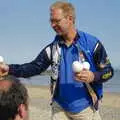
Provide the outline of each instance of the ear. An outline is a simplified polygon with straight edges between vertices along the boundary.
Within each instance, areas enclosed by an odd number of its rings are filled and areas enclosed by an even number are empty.
[[[20,104],[18,108],[18,113],[19,117],[23,119],[27,117],[25,116],[28,116],[28,110],[24,104]]]
[[[71,20],[71,23],[74,23],[73,17],[69,15],[68,18],[70,22]]]

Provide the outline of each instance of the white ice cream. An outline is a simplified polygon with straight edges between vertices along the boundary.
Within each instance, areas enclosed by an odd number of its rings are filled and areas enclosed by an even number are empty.
[[[72,68],[74,72],[79,72],[83,69],[83,65],[78,61],[74,61],[72,65]]]
[[[0,57],[0,63],[3,63],[4,61],[4,59],[1,55]]]
[[[90,68],[90,64],[87,62],[83,62],[83,68],[89,70]]]

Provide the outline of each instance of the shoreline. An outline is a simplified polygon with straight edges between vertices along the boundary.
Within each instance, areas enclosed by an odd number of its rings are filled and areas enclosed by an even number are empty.
[[[51,94],[50,96],[49,86],[37,85],[24,85],[27,87],[29,95],[30,103],[30,120],[50,120],[51,111],[50,108],[50,102],[51,96],[50,98]],[[104,92],[104,94],[100,107],[100,113],[102,118],[104,118],[104,120],[119,120],[120,116],[120,93],[108,92]]]
[[[29,85],[31,84],[27,85],[29,84],[24,84],[26,87],[31,88],[38,88],[49,89],[50,85]],[[105,94],[112,94],[113,95],[114,94],[119,95],[120,93],[120,91],[114,91],[116,92],[111,91],[113,92],[106,90],[108,91],[103,90]]]

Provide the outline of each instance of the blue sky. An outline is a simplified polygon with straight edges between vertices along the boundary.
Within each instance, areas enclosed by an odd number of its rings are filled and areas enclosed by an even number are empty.
[[[4,57],[5,61],[8,63],[19,63],[21,64],[25,62],[29,62],[35,58],[44,47],[48,44],[54,39],[55,33],[52,29],[49,22],[49,7],[52,3],[56,1],[57,0],[0,0],[0,55]],[[76,27],[80,30],[90,33],[96,36],[101,40],[105,47],[112,63],[114,67],[120,67],[120,44],[119,40],[120,36],[120,13],[119,15],[120,7],[120,0],[68,0],[75,6],[76,10]],[[66,0],[61,0],[64,1]]]

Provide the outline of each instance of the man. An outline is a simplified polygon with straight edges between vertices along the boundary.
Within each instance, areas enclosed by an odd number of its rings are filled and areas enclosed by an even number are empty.
[[[3,73],[7,72],[7,74],[15,75],[17,77],[28,77],[32,76],[37,75],[44,71],[51,65],[52,72],[51,79],[52,106],[52,120],[101,120],[98,109],[99,102],[103,95],[102,87],[102,83],[110,79],[113,75],[113,70],[104,48],[100,41],[95,37],[91,35],[84,32],[80,31],[75,28],[75,12],[74,8],[71,3],[63,2],[58,1],[51,5],[50,10],[50,20],[52,28],[54,29],[56,33],[55,40],[50,44],[43,49],[37,57],[36,59],[31,62],[20,65],[16,64],[6,65],[0,66],[1,70]],[[82,63],[86,61],[90,63],[90,69],[84,69],[76,74],[72,69],[72,65],[74,61],[78,61]]]
[[[0,78],[0,120],[28,120],[28,95],[27,90],[23,84],[19,82],[19,80],[14,77],[10,76],[5,76]]]

